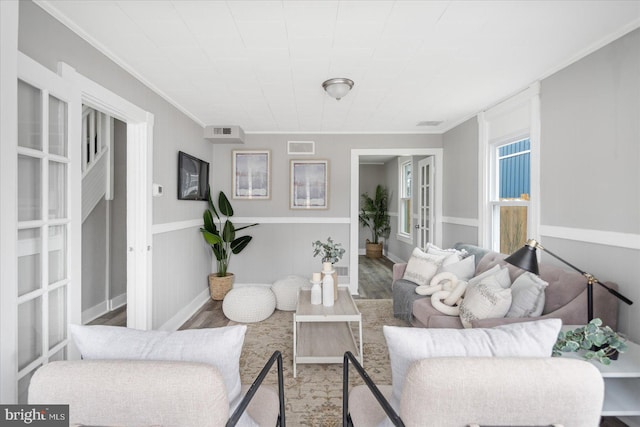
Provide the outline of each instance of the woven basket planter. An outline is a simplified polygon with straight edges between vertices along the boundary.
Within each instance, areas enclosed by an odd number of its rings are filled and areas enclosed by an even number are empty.
[[[223,300],[225,296],[232,288],[235,277],[233,273],[227,273],[225,277],[220,277],[215,273],[213,273],[208,276],[209,283],[210,295],[213,300]]]
[[[382,253],[383,247],[382,243],[372,243],[367,240],[366,247],[366,257],[371,258],[380,258],[382,257]]]

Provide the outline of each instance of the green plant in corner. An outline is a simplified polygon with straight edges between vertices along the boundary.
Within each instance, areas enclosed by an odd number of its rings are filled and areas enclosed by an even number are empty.
[[[259,224],[256,223],[237,228],[234,225],[229,219],[234,214],[233,209],[228,199],[224,193],[220,191],[218,199],[218,210],[215,207],[209,190],[208,193],[208,200],[209,208],[203,213],[204,227],[200,229],[206,242],[211,246],[214,255],[217,261],[217,276],[222,277],[227,276],[227,270],[230,260],[232,254],[239,254],[249,243],[252,239],[252,236],[244,236],[236,237],[236,232]],[[219,209],[221,215],[227,217],[223,223],[218,211]]]
[[[327,237],[327,242],[324,243],[319,240],[312,243],[313,249],[314,247],[313,256],[315,257],[322,254],[322,262],[328,262],[335,263],[341,259],[345,252],[345,249],[341,247],[341,243],[335,243],[331,237]]]
[[[563,352],[576,352],[581,350],[585,351],[583,357],[589,360],[594,359],[605,365],[610,365],[612,358],[618,357],[616,353],[624,353],[627,348],[624,337],[614,331],[608,326],[602,326],[602,319],[595,318],[586,325],[570,331],[560,332],[557,340],[553,348],[553,356],[561,356]]]
[[[388,214],[388,206],[389,198],[387,188],[381,185],[377,185],[376,189],[375,198],[371,198],[366,192],[361,195],[361,210],[359,216],[359,220],[362,226],[371,229],[372,237],[371,244],[379,244],[379,237],[388,238],[390,231],[390,218]]]

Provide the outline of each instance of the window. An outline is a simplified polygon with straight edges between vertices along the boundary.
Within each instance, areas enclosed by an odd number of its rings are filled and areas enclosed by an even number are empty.
[[[399,168],[399,202],[398,225],[398,234],[400,237],[411,238],[411,210],[412,188],[412,160],[400,159]]]
[[[527,241],[530,204],[531,158],[530,140],[527,138],[504,144],[496,144],[491,147],[492,176],[490,200],[491,228],[492,248],[502,253],[509,254],[520,248]]]

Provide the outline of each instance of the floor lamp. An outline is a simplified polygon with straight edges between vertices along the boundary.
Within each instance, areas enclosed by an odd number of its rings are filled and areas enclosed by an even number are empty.
[[[608,292],[612,294],[629,305],[634,304],[631,300],[614,290],[604,284],[592,275],[580,269],[556,255],[552,252],[545,248],[535,240],[529,239],[522,248],[518,250],[505,259],[505,261],[515,266],[539,276],[538,261],[537,263],[536,249],[543,250],[552,256],[570,267],[581,274],[587,279],[588,323],[593,319],[593,284],[596,283],[608,290]]]

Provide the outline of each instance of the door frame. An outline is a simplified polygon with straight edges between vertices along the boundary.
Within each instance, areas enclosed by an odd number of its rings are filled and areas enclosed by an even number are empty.
[[[442,243],[442,220],[443,156],[443,148],[383,148],[381,149],[351,149],[351,162],[350,167],[351,173],[350,180],[351,184],[350,189],[350,244],[349,255],[350,275],[349,286],[351,294],[358,294],[358,288],[359,222],[358,218],[360,194],[359,193],[359,168],[360,156],[367,156],[376,155],[387,156],[391,155],[396,156],[433,156],[435,163],[435,198],[434,202],[435,206],[434,214],[435,222],[435,244],[440,247]]]
[[[152,328],[152,209],[153,135],[154,115],[146,111],[77,72],[68,64],[61,62],[58,66],[58,72],[64,79],[69,81],[80,91],[82,103],[127,123],[127,298],[127,327],[146,330]],[[77,119],[80,127],[81,114]]]

